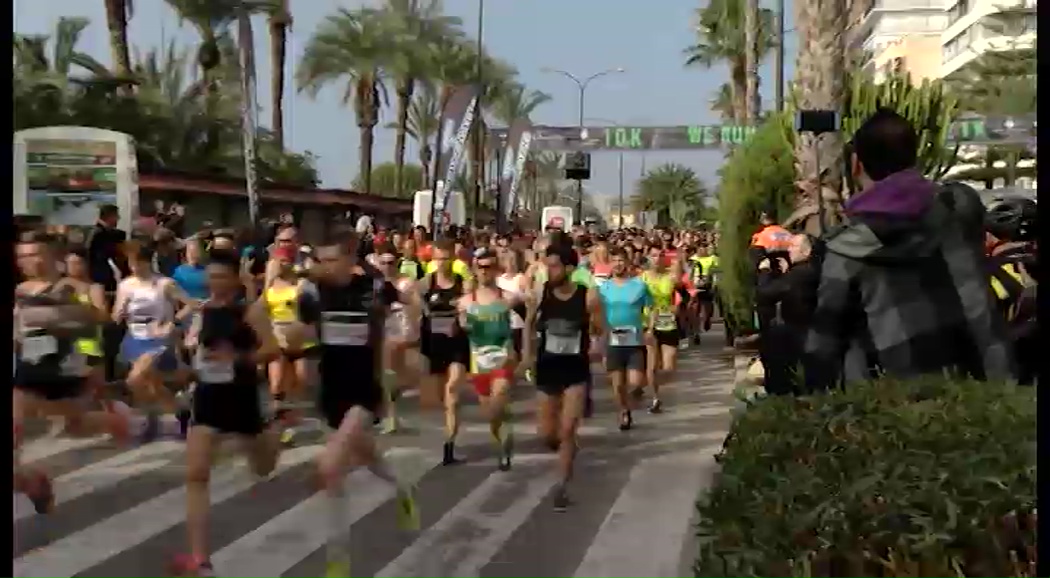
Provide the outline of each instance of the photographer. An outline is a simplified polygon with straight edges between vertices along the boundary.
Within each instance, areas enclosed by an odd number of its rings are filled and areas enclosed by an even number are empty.
[[[1035,383],[1037,363],[1038,323],[1036,312],[1038,277],[1038,252],[1036,240],[1037,222],[1037,204],[1030,199],[1013,198],[996,202],[989,208],[985,218],[986,242],[992,288],[995,293],[1000,313],[1006,321],[1008,333],[1018,366],[1018,382],[1028,385]]]

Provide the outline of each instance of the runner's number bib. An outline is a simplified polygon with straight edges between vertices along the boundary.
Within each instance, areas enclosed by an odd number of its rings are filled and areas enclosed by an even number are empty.
[[[673,331],[677,326],[675,317],[673,313],[658,313],[655,322],[655,329],[662,331]]]
[[[194,368],[198,375],[198,379],[202,382],[220,384],[233,382],[235,378],[234,364],[232,360],[222,360],[211,358],[205,353],[199,350],[194,359]]]
[[[506,365],[508,358],[508,353],[505,347],[497,346],[484,346],[475,348],[473,352],[477,373],[482,374],[488,373],[502,368]]]
[[[568,323],[563,320],[557,319],[553,319],[548,322],[545,334],[544,348],[547,353],[558,355],[576,355],[580,353],[581,349],[581,332],[575,323]]]
[[[50,335],[25,336],[22,341],[22,359],[27,362],[33,364],[40,362],[43,357],[58,353],[58,344],[56,338]]]
[[[433,334],[439,334],[451,337],[454,333],[456,318],[455,316],[435,316],[430,318],[431,332]]]
[[[321,314],[322,341],[325,345],[338,346],[367,346],[369,334],[368,314],[357,312],[326,312]]]
[[[639,333],[637,328],[632,326],[613,327],[609,335],[609,345],[613,347],[623,347],[636,346],[640,345]]]
[[[139,317],[130,319],[128,323],[128,330],[130,335],[136,339],[148,339],[152,337],[152,324],[154,320],[150,318]]]

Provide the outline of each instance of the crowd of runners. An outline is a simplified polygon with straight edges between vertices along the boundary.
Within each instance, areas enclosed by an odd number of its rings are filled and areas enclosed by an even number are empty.
[[[317,484],[334,502],[343,499],[348,471],[363,467],[396,488],[400,524],[408,530],[420,525],[413,482],[398,477],[377,448],[376,436],[399,431],[398,405],[405,405],[404,391],[416,388],[421,409],[442,421],[441,465],[460,464],[456,446],[463,396],[476,396],[491,433],[495,466],[504,472],[514,466],[514,441],[508,409],[512,387],[535,387],[537,434],[558,457],[555,510],[568,510],[581,421],[592,416],[592,364],[603,364],[618,408],[617,415],[592,417],[614,420],[619,430],[630,431],[641,408],[657,420],[664,407],[659,388],[674,374],[678,352],[700,342],[718,306],[717,238],[708,231],[624,230],[603,234],[581,230],[499,235],[454,228],[433,242],[422,227],[403,232],[338,227],[318,243],[304,243],[293,223],[276,225],[266,247],[239,245],[228,231],[211,231],[176,240],[162,233],[121,243],[121,253],[106,262],[117,280],[112,292],[94,281],[90,252],[67,237],[40,229],[23,232],[16,246],[14,400],[15,486],[42,515],[54,508],[55,498],[48,473],[17,462],[27,418],[55,417],[67,436],[110,435],[115,445],[142,444],[173,437],[185,439],[188,553],[173,560],[176,575],[213,576],[208,551],[209,474],[221,439],[238,437],[253,473],[264,478],[275,470],[282,448],[295,444],[303,427],[318,418],[329,430],[317,463]],[[348,576],[348,559],[340,548],[329,550],[329,576]],[[120,325],[116,374],[106,352],[113,325]]]

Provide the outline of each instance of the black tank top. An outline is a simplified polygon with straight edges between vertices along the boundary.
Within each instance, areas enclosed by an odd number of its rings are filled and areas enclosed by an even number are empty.
[[[462,296],[463,284],[461,276],[455,275],[453,279],[453,285],[449,288],[443,288],[438,285],[436,276],[430,276],[428,289],[424,295],[424,313],[422,321],[424,332],[431,333],[432,329],[437,329],[437,333],[448,335],[449,331],[442,329],[451,322],[451,331],[455,334],[461,334],[458,322],[458,309],[453,302]],[[436,318],[440,320],[436,323],[432,320]],[[442,328],[438,328],[439,324]]]
[[[383,308],[397,301],[397,288],[376,274],[354,275],[347,284],[337,284],[327,281],[317,282],[318,328],[321,346],[322,360],[330,364],[345,360],[341,356],[350,351],[370,351],[381,342],[383,322]]]
[[[586,299],[588,288],[577,285],[570,299],[562,300],[555,296],[549,284],[545,284],[537,313],[536,328],[540,335],[538,354],[542,356],[577,356],[588,352],[589,340],[588,336],[589,318]]]
[[[76,349],[76,336],[90,328],[71,327],[72,335],[56,336],[39,327],[31,327],[19,321],[17,329],[19,334],[19,343],[17,361],[15,369],[15,382],[24,384],[46,382],[58,379],[78,379],[84,376],[86,369],[86,360]],[[16,294],[15,300],[20,309],[43,308],[77,304],[75,290],[69,285],[57,286],[53,284],[34,294]]]
[[[241,303],[219,306],[205,303],[200,312],[200,330],[198,340],[198,345],[193,364],[200,384],[248,384],[254,387],[257,381],[257,371],[251,363],[241,360],[231,363],[208,360],[207,351],[221,347],[231,347],[235,353],[243,355],[249,354],[258,347],[259,341],[255,331],[245,319],[247,307]]]

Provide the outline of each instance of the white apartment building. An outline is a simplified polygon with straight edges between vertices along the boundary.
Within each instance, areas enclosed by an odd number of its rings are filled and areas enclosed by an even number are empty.
[[[948,0],[953,3],[948,7],[948,22],[942,34],[941,67],[940,76],[946,77],[959,70],[983,54],[989,51],[1030,48],[1035,46],[1037,31],[1037,0]]]
[[[865,49],[873,56],[868,65],[877,79],[892,71],[909,72],[915,81],[945,77],[959,70],[987,51],[1034,47],[1037,30],[1037,0],[874,0],[871,7],[857,28],[851,31],[851,44]]]

